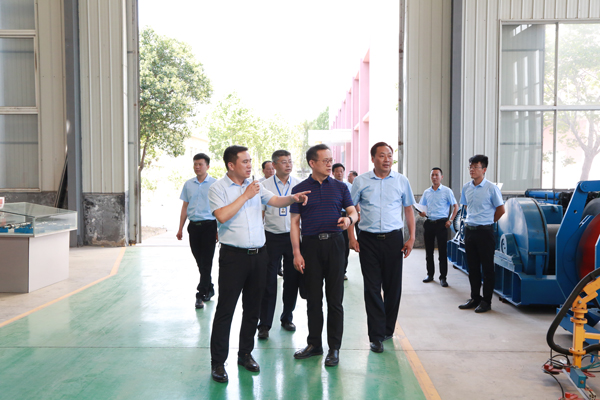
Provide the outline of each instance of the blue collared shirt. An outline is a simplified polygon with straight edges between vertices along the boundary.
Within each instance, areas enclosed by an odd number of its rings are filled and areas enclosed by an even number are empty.
[[[217,222],[218,227],[219,241],[224,244],[242,248],[259,248],[265,245],[265,239],[264,226],[262,216],[261,204],[267,204],[270,200],[275,195],[260,184],[260,193],[249,199],[233,217],[223,224]],[[250,179],[246,179],[241,186],[235,183],[226,175],[218,180],[210,187],[209,194],[210,209],[213,214],[218,209],[233,203],[237,198],[243,194],[247,187],[253,181]]]
[[[356,177],[352,185],[352,199],[355,204],[360,205],[361,217],[359,224],[359,229],[373,233],[384,233],[403,228],[402,212],[403,208],[415,204],[414,196],[408,179],[403,175],[395,171],[390,171],[389,175],[382,179],[376,176],[373,170]]]
[[[265,214],[265,220],[264,222],[266,231],[276,234],[289,233],[291,228],[290,207],[280,208],[267,205],[263,207]],[[293,188],[300,182],[296,177],[289,176],[286,185],[275,175],[261,182],[264,187],[273,193],[276,193],[280,196],[284,196],[291,195]]]
[[[451,189],[441,184],[436,191],[431,187],[425,190],[419,204],[427,206],[427,215],[429,219],[436,220],[449,217],[449,212],[450,206],[457,204],[455,197]]]
[[[311,191],[308,195],[308,203],[304,206],[300,203],[295,203],[290,206],[290,213],[301,214],[301,231],[302,235],[313,235],[321,233],[332,233],[341,232],[341,230],[337,225],[338,221],[341,216],[341,209],[353,206],[347,186],[343,183],[328,176],[321,184],[311,176],[301,182],[292,189],[293,194],[304,191]]]
[[[500,189],[494,184],[484,178],[480,184],[475,186],[472,180],[466,183],[463,187],[461,197],[461,204],[467,205],[467,217],[464,223],[474,226],[494,224],[494,216],[496,208],[504,204]]]
[[[197,176],[185,182],[185,183],[180,196],[180,199],[188,203],[187,216],[190,221],[216,220],[212,214],[210,208],[208,197],[209,188],[217,180],[209,175],[208,174],[202,183],[199,182]]]

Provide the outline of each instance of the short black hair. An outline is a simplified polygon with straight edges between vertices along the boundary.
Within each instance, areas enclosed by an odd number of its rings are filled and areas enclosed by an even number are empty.
[[[341,163],[337,163],[332,166],[332,171],[333,173],[336,169],[337,168],[341,167],[345,172],[345,168],[343,164]]]
[[[358,176],[358,173],[355,171],[349,171],[349,173],[347,174],[352,175],[356,177]]]
[[[489,160],[487,156],[480,154],[472,156],[469,160],[469,165],[479,163],[481,164],[482,168],[487,168]]]
[[[384,142],[378,142],[373,145],[370,151],[371,157],[375,157],[375,156],[377,152],[377,148],[382,147],[388,147],[391,151],[393,155],[394,149],[388,144]]]
[[[270,160],[266,160],[268,161],[264,161],[262,164],[262,169],[264,170],[266,166],[267,163],[271,163],[272,161]]]
[[[271,157],[273,163],[276,163],[277,161],[280,157],[284,157],[291,156],[291,154],[289,151],[285,150],[281,149],[283,150],[278,150],[273,153]]]
[[[440,171],[440,175],[444,176],[443,175],[443,172],[441,168],[437,167],[435,167],[430,170],[432,171],[436,170]]]
[[[244,151],[248,151],[248,148],[244,146],[234,145],[233,145],[226,148],[223,155],[223,159],[226,167],[226,170],[229,171],[228,167],[228,163],[232,163],[235,164],[238,158],[239,153]]]
[[[313,161],[317,161],[318,157],[317,152],[323,150],[330,150],[330,149],[327,145],[323,144],[319,144],[309,148],[306,153],[306,159],[308,164],[310,165],[310,161],[313,160]]]
[[[193,157],[193,161],[200,160],[202,159],[205,160],[207,166],[210,165],[210,157],[204,153],[198,153]]]

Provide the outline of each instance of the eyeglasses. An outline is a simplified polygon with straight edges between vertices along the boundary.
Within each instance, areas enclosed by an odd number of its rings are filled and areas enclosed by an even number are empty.
[[[482,169],[482,167],[478,166],[469,166],[468,169],[469,171],[472,170]]]
[[[323,163],[327,165],[328,164],[332,164],[334,160],[335,159],[331,158],[329,159],[325,159],[319,160]]]
[[[289,160],[291,161],[284,160],[286,161],[278,161],[278,164],[280,164],[284,166],[291,165],[293,165],[293,161]]]

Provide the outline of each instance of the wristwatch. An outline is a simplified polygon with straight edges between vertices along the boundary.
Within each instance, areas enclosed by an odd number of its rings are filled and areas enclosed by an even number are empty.
[[[353,219],[349,216],[346,217],[349,218],[351,222],[350,225],[352,225],[353,221]]]

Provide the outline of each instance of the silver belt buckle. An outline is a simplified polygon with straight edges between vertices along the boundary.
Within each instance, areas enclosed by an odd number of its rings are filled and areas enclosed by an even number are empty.
[[[375,237],[379,240],[385,240],[386,236],[386,234],[379,234]]]
[[[259,253],[259,249],[257,248],[251,248],[247,250],[247,254],[250,255],[255,255]]]
[[[326,233],[320,233],[318,236],[319,240],[326,240],[330,238],[330,234]]]

